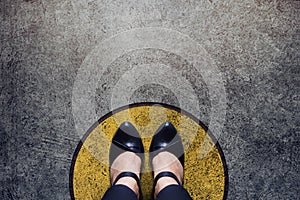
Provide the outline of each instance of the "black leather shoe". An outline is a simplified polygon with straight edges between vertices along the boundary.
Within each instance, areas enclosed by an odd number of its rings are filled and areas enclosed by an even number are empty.
[[[177,157],[181,164],[184,169],[184,150],[181,138],[178,133],[174,126],[169,122],[166,122],[160,126],[153,137],[151,142],[149,152],[150,150],[150,164],[152,165],[153,158],[158,154],[161,152],[167,151],[167,152],[171,153]],[[154,196],[155,188],[157,183],[160,178],[165,177],[169,177],[174,179],[178,184],[178,185],[182,185],[183,184],[183,180],[180,182],[176,175],[173,173],[169,171],[162,171],[154,177],[154,181],[152,193],[152,200],[155,199]]]
[[[184,166],[184,150],[181,138],[177,132],[177,131],[173,125],[169,122],[164,122],[158,129],[152,139],[150,146],[150,160],[151,164],[154,157],[161,152],[166,151],[171,153],[177,157],[183,168]]]
[[[121,154],[127,151],[133,152],[134,153],[138,156],[139,156],[143,164],[144,156],[144,147],[140,136],[138,132],[133,125],[129,122],[125,122],[120,125],[120,126],[113,137],[111,147],[110,145],[109,160],[110,166],[111,166],[114,160]],[[139,195],[140,195],[139,199],[141,200],[143,199],[142,194],[141,188],[140,181],[137,175],[132,172],[128,171],[127,171],[120,173],[115,179],[112,185],[115,185],[118,180],[123,177],[131,177],[135,179],[139,188]]]
[[[143,162],[144,156],[144,149],[142,141],[140,136],[138,132],[133,125],[129,122],[125,122],[120,125],[120,126],[116,132],[112,140],[112,144],[111,145],[109,155],[109,160],[110,166],[111,166],[113,162],[120,154],[125,152],[128,151],[135,153],[140,157],[142,162]]]

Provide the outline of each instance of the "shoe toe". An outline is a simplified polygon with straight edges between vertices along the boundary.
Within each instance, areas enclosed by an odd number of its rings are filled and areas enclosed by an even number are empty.
[[[144,150],[143,147],[142,141],[138,132],[132,124],[128,122],[125,122],[121,124],[116,133],[112,141],[115,144],[119,146],[120,145],[125,148],[129,148],[127,149],[130,150],[136,153],[143,153]]]
[[[126,151],[130,151],[136,153],[142,160],[143,158],[144,149],[142,141],[138,132],[134,126],[129,122],[123,122],[119,127],[114,136],[112,140],[112,144],[110,148],[110,164],[114,161],[117,156]]]
[[[169,122],[166,122],[160,126],[154,135],[150,146],[150,152],[152,152],[156,151],[160,149],[166,148],[172,141],[176,137],[177,133],[177,131],[173,125]]]

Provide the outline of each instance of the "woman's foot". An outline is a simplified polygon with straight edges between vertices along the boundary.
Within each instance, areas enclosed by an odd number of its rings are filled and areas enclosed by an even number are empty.
[[[135,154],[135,153],[128,151],[119,155],[113,162],[110,169],[111,182],[113,183],[118,175],[123,172],[132,172],[138,176],[139,179],[140,177],[141,161],[140,157]],[[138,198],[139,198],[139,187],[136,180],[134,178],[127,176],[121,178],[114,184],[117,185],[124,185],[128,187],[133,191],[134,191]]]
[[[177,177],[180,182],[181,186],[182,185],[183,175],[183,169],[182,165],[178,159],[174,154],[164,151],[165,152],[161,152],[154,157],[152,161],[152,163],[154,174],[154,178],[161,172],[172,172]],[[166,187],[170,185],[178,185],[178,184],[174,178],[169,177],[165,176],[167,177],[162,177],[160,178],[155,186],[155,190],[154,194],[155,198],[159,192]]]

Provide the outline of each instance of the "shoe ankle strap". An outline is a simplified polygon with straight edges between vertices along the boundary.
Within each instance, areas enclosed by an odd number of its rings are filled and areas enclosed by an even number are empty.
[[[155,187],[159,179],[163,177],[170,177],[174,179],[178,184],[178,185],[182,185],[181,184],[176,175],[173,173],[169,171],[164,171],[162,172],[161,172],[155,177],[154,182],[154,187]]]
[[[135,179],[140,189],[140,181],[138,177],[135,173],[131,172],[123,172],[119,174],[116,178],[112,184],[113,185],[115,185],[119,179],[123,178],[124,177],[131,177]]]

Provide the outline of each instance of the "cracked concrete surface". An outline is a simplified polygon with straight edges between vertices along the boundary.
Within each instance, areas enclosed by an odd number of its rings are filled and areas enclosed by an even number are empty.
[[[227,96],[227,107],[224,131],[219,139],[228,165],[229,179],[229,188],[228,199],[300,199],[299,149],[300,144],[299,123],[299,28],[299,1],[287,0],[220,0],[182,1],[176,0],[152,1],[108,1],[92,0],[64,1],[24,0],[12,1],[2,0],[0,4],[1,30],[0,110],[1,116],[0,120],[1,146],[0,199],[70,199],[69,188],[69,173],[72,156],[81,137],[76,133],[72,110],[72,92],[77,73],[83,61],[96,45],[118,33],[136,28],[153,27],[160,27],[177,31],[188,36],[200,44],[209,54],[222,74]],[[96,112],[100,117],[110,111],[110,97],[113,86],[129,66],[157,62],[163,63],[174,67],[182,66],[184,76],[191,84],[198,98],[203,122],[208,125],[212,102],[208,100],[208,89],[202,76],[183,57],[158,49],[144,49],[130,52],[118,58],[109,66],[104,77],[99,78],[99,84],[95,93]],[[130,97],[130,102],[155,101],[178,106],[178,101],[171,90],[160,85],[150,84],[140,88]]]

